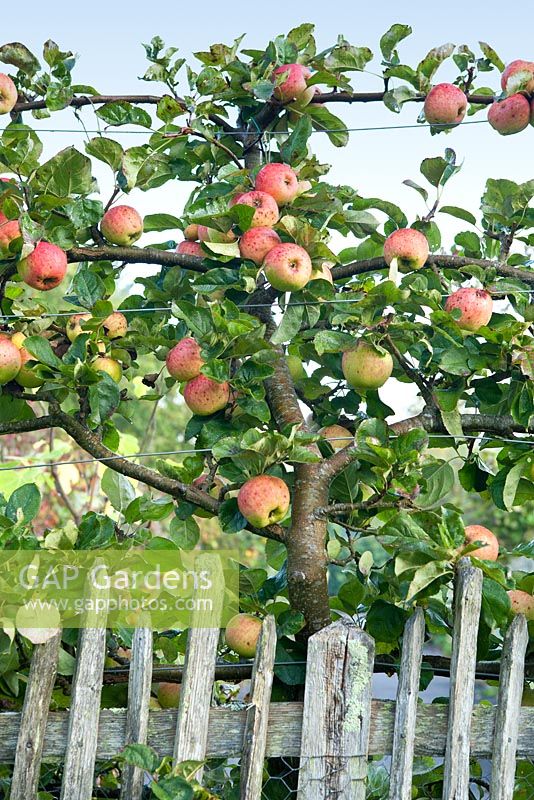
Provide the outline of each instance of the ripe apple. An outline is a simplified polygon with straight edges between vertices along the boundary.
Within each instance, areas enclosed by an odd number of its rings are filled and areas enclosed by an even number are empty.
[[[394,259],[397,259],[399,270],[403,272],[407,272],[419,269],[424,266],[429,254],[429,246],[425,235],[416,229],[408,228],[403,229],[399,229],[390,234],[384,243],[384,259],[389,266]]]
[[[181,381],[189,381],[198,376],[203,365],[205,363],[201,356],[201,349],[196,340],[191,337],[186,337],[181,340],[167,353],[166,364],[169,374],[175,379]]]
[[[63,280],[66,274],[68,262],[66,254],[62,249],[50,243],[41,240],[30,254],[18,262],[18,272],[23,281],[31,287],[43,291],[48,291],[57,287]]]
[[[273,247],[281,243],[280,238],[276,232],[270,228],[264,227],[254,227],[246,231],[241,237],[239,242],[239,246],[241,257],[247,259],[252,260],[256,265],[260,266],[263,262],[266,256]]]
[[[272,73],[271,80],[275,83],[280,75],[286,78],[274,88],[274,96],[279,100],[285,103],[297,99],[307,88],[307,79],[312,76],[309,68],[303,65],[294,63],[290,63],[275,68]]]
[[[527,82],[524,87],[524,91],[530,94],[534,93],[534,63],[521,59],[517,59],[508,64],[502,74],[501,79],[501,86],[504,91],[508,91],[509,87],[508,85],[511,78],[518,72],[531,74],[532,79]]]
[[[124,205],[119,205],[111,208],[106,211],[103,217],[100,225],[102,233],[109,243],[121,246],[130,246],[140,238],[143,232],[143,221],[140,215],[134,208]]]
[[[310,281],[321,279],[321,280],[325,280],[334,285],[334,280],[332,275],[331,268],[327,262],[324,262],[319,269],[313,268],[311,278],[310,276]]]
[[[372,344],[360,339],[357,343],[355,348],[344,352],[342,358],[342,370],[345,378],[350,385],[358,390],[377,389],[384,385],[391,375],[393,370],[393,359],[389,352],[381,352]]]
[[[182,685],[168,682],[160,682],[158,686],[157,699],[161,708],[165,709],[178,708],[181,690],[181,686]]]
[[[534,597],[530,594],[524,591],[515,589],[508,591],[511,603],[511,609],[513,614],[524,614],[527,620],[531,621],[534,620]]]
[[[286,360],[292,380],[297,383],[307,378],[307,374],[302,362],[298,355],[291,354],[286,355]]]
[[[424,111],[427,122],[432,125],[445,125],[452,127],[459,124],[465,116],[467,109],[467,98],[464,92],[455,85],[448,83],[442,83],[433,87],[428,94],[425,100],[424,107]]]
[[[122,377],[122,369],[119,363],[114,359],[104,356],[99,356],[92,361],[92,366],[96,371],[105,372],[117,383],[119,383]]]
[[[202,374],[200,374],[188,382],[185,387],[183,394],[185,402],[194,415],[201,416],[208,416],[221,410],[228,404],[230,397],[230,388],[227,382],[219,383]]]
[[[251,227],[271,227],[275,225],[279,217],[279,211],[277,203],[271,195],[263,191],[254,190],[240,195],[239,200],[239,204],[251,206],[256,209],[251,222]]]
[[[206,256],[199,242],[195,241],[183,241],[176,247],[176,252],[180,254],[202,257]]]
[[[82,330],[82,323],[91,319],[91,314],[87,313],[79,313],[70,317],[66,325],[66,334],[68,339],[72,342],[82,333],[87,332]]]
[[[263,265],[265,274],[272,287],[279,291],[297,291],[303,288],[311,278],[312,270],[311,260],[306,250],[298,245],[291,243],[282,243],[271,249],[265,258]]]
[[[493,309],[493,301],[491,295],[485,290],[468,287],[464,287],[454,292],[447,300],[445,304],[445,310],[449,312],[458,308],[461,312],[461,316],[457,324],[466,331],[475,332],[488,324],[491,318]]]
[[[482,542],[484,546],[472,551],[467,555],[480,559],[490,561],[497,561],[499,554],[499,543],[497,537],[488,529],[480,525],[468,525],[465,529],[465,544],[467,545],[476,542]]]
[[[239,490],[237,500],[239,509],[242,515],[255,527],[262,528],[280,521],[286,516],[290,503],[290,494],[286,483],[278,477],[264,474],[248,479]]]
[[[198,224],[192,223],[187,225],[184,229],[184,236],[186,240],[191,241],[197,241],[199,237],[198,232]]]
[[[224,232],[202,225],[198,225],[198,236],[201,242],[214,243],[231,243],[236,240],[236,236],[231,230]]]
[[[289,165],[281,163],[270,163],[261,168],[256,177],[255,184],[255,189],[270,194],[274,199],[278,205],[283,205],[291,202],[298,195],[298,179],[296,173]]]
[[[0,211],[0,253],[8,255],[10,243],[21,236],[21,232],[19,224],[17,220],[8,220]]]
[[[120,338],[126,335],[128,325],[126,317],[120,312],[116,311],[109,315],[102,324],[105,332],[109,339],[113,339]]]
[[[228,622],[225,632],[225,640],[227,645],[235,652],[243,658],[253,658],[255,653],[262,626],[262,622],[259,618],[249,614],[237,614]]]
[[[239,192],[233,196],[229,201],[228,206],[230,208],[237,204],[239,204],[241,198],[245,192]]]
[[[21,367],[14,380],[23,388],[36,388],[40,386],[44,383],[44,380],[36,375],[31,366],[28,366],[28,362],[32,362],[37,363],[34,357],[23,346],[19,349],[21,360]]]
[[[523,95],[518,93],[510,96],[502,100],[492,103],[488,112],[488,120],[492,128],[502,135],[510,135],[520,132],[526,128],[530,121],[530,104],[527,98]]]
[[[10,337],[12,342],[20,350],[23,346],[24,340],[25,342],[26,337],[21,331],[17,331]]]
[[[10,113],[17,102],[18,94],[17,89],[12,79],[7,75],[3,73],[0,73],[0,114]]]
[[[328,440],[330,445],[333,449],[335,451],[354,444],[354,435],[346,428],[337,424],[332,425],[321,428],[319,432],[324,439]]]
[[[20,370],[22,363],[21,355],[19,349],[11,340],[8,336],[0,337],[0,385],[5,385],[14,379]]]

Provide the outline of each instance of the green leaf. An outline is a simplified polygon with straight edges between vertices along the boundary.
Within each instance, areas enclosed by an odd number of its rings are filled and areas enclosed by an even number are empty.
[[[79,194],[88,194],[94,189],[91,171],[91,160],[73,147],[68,147],[58,153],[38,168],[34,176],[33,181],[38,189],[42,192],[60,197],[66,197]]]
[[[3,45],[0,49],[0,61],[7,64],[13,65],[31,77],[40,69],[40,62],[28,48],[23,44],[19,42],[14,42]]]
[[[120,758],[127,763],[145,770],[150,773],[154,773],[157,769],[160,763],[160,759],[156,752],[148,745],[138,744],[130,744],[125,746],[120,754]]]
[[[349,134],[345,123],[339,118],[330,112],[325,106],[317,105],[311,105],[306,107],[306,114],[311,117],[313,127],[317,130],[326,132],[333,145],[337,147],[343,147],[349,142]]]
[[[446,496],[453,489],[455,478],[455,473],[453,467],[448,462],[440,461],[422,466],[421,474],[424,479],[424,489],[418,497],[415,503],[421,508],[428,509],[442,504]]]
[[[170,537],[177,547],[184,550],[192,550],[198,543],[200,536],[200,530],[196,521],[190,517],[184,520],[174,517],[171,521],[169,529],[169,533]]]
[[[450,42],[429,51],[425,57],[419,64],[416,72],[427,80],[421,80],[422,88],[428,84],[431,80],[436,71],[443,61],[450,57],[454,51],[455,45]]]
[[[172,229],[182,229],[181,221],[176,217],[170,214],[162,213],[157,214],[146,215],[144,219],[143,229],[145,233],[158,231],[164,231]]]
[[[399,42],[411,35],[412,31],[411,26],[397,23],[395,23],[390,28],[380,39],[380,49],[385,60],[390,60]]]
[[[175,777],[168,777],[162,778],[157,782],[153,782],[150,787],[153,794],[159,800],[193,800],[194,796],[194,791],[192,786],[183,778],[177,776]]]
[[[86,153],[109,165],[116,172],[120,167],[124,151],[120,143],[105,136],[97,136],[90,140],[86,145]]]
[[[52,368],[57,369],[61,368],[62,363],[58,358],[53,351],[49,341],[42,336],[32,336],[25,339],[24,344],[24,348],[38,361]]]
[[[14,522],[30,523],[37,515],[41,504],[41,496],[39,490],[36,485],[32,483],[28,483],[21,486],[13,492],[8,502],[4,512],[5,516]]]
[[[280,344],[292,340],[296,335],[300,329],[304,317],[305,309],[305,305],[293,305],[289,304],[286,309],[279,325],[272,335],[271,340],[272,344]]]
[[[129,480],[124,476],[106,467],[101,480],[101,490],[109,500],[114,509],[122,513],[135,498],[135,491]]]
[[[351,335],[340,331],[326,330],[321,330],[315,336],[313,342],[316,352],[320,356],[326,353],[341,353],[355,346],[355,338]]]
[[[106,420],[118,406],[120,401],[120,391],[117,384],[107,373],[99,373],[99,379],[97,383],[90,386],[88,392],[88,396],[92,420],[95,426]]]
[[[525,465],[524,461],[520,461],[512,467],[507,474],[504,484],[503,495],[503,500],[505,508],[510,511],[516,503],[515,500],[519,483],[525,471]]]
[[[376,641],[392,643],[396,643],[402,634],[407,616],[406,612],[394,605],[378,598],[372,605],[367,613],[366,620],[366,630]]]
[[[106,288],[103,281],[88,263],[82,263],[74,277],[70,288],[75,300],[83,307],[87,309],[92,309],[96,302],[104,298],[106,293]]]
[[[343,41],[340,45],[333,48],[331,52],[326,58],[324,63],[327,70],[332,71],[360,71],[364,70],[368,62],[372,60],[373,54],[369,48],[365,47],[357,47],[350,45],[347,41]]]
[[[139,125],[146,128],[150,128],[152,124],[151,116],[144,110],[125,101],[116,101],[108,103],[96,110],[96,114],[108,124],[114,126],[120,126],[130,124],[135,125]]]
[[[474,225],[476,225],[477,221],[475,216],[470,212],[465,209],[454,206],[442,206],[439,210],[440,213],[445,213]]]
[[[300,117],[294,129],[288,138],[282,144],[280,148],[280,154],[283,162],[292,165],[297,165],[306,157],[307,151],[307,144],[312,132],[312,124],[308,115]]]
[[[479,41],[480,47],[485,57],[501,72],[503,72],[505,68],[505,65],[496,52],[492,47],[485,42]]]
[[[438,561],[431,561],[418,569],[415,573],[409,587],[406,599],[408,601],[412,600],[416,595],[440,577],[452,574],[450,568],[446,562]]]
[[[224,500],[220,507],[218,517],[222,530],[226,533],[237,533],[246,528],[247,522],[240,512],[237,505],[237,498],[229,498]]]
[[[484,576],[482,588],[482,613],[489,627],[494,627],[494,622],[498,626],[502,626],[506,624],[510,611],[510,599],[505,589],[496,581],[488,577]]]
[[[76,543],[76,549],[98,549],[106,546],[115,540],[115,526],[113,520],[106,516],[94,512],[90,512],[84,515],[80,524],[78,537]]]

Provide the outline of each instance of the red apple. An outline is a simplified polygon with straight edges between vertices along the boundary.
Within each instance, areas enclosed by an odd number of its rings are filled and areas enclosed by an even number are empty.
[[[502,135],[510,135],[520,132],[526,128],[530,121],[530,104],[527,98],[523,95],[518,93],[499,101],[492,103],[488,112],[488,120],[492,128]]]
[[[445,304],[445,310],[449,312],[455,309],[460,309],[461,316],[457,324],[463,329],[472,332],[476,332],[482,327],[487,325],[491,319],[493,308],[493,303],[491,295],[485,290],[468,287],[464,287],[454,292],[447,300]]]
[[[116,360],[109,357],[99,356],[93,360],[92,367],[97,371],[104,372],[110,376],[115,383],[119,383],[122,377],[122,369],[120,365]]]
[[[183,241],[176,247],[176,252],[180,254],[195,256],[205,258],[206,256],[199,242],[195,241]]]
[[[306,250],[298,245],[291,243],[282,243],[271,249],[265,258],[263,266],[265,274],[272,287],[279,291],[297,291],[303,288],[311,278],[312,270],[311,260]]]
[[[118,205],[109,209],[104,215],[101,222],[101,231],[108,242],[120,246],[130,246],[140,238],[143,232],[143,221],[140,215],[134,208],[124,205]]]
[[[242,235],[239,242],[239,246],[241,257],[247,259],[251,260],[258,266],[262,264],[267,254],[277,245],[281,243],[280,238],[276,232],[270,228],[262,227],[255,227],[248,230]]]
[[[298,195],[298,179],[296,174],[290,166],[282,163],[268,163],[257,174],[255,182],[255,189],[270,194],[279,205],[283,205],[292,201]]]
[[[62,249],[50,243],[41,240],[27,257],[18,262],[18,272],[23,281],[31,287],[43,291],[47,291],[53,289],[59,285],[65,277],[68,263],[66,254]]]
[[[36,388],[40,386],[44,383],[44,380],[36,375],[31,366],[28,366],[28,362],[37,363],[34,357],[22,345],[19,349],[21,360],[21,367],[14,380],[23,388]]]
[[[203,365],[205,363],[201,356],[201,349],[199,344],[191,337],[186,337],[179,341],[168,353],[166,360],[166,364],[169,374],[175,379],[181,381],[189,381],[198,376]]]
[[[188,382],[185,387],[183,394],[185,402],[194,415],[201,416],[208,416],[222,410],[228,404],[230,397],[230,388],[227,382],[219,383],[201,374]]]
[[[516,80],[520,80],[520,84],[524,84],[523,90],[530,94],[534,93],[534,63],[521,59],[517,59],[508,64],[502,74],[501,79],[501,86],[504,92],[510,89],[509,83],[513,83],[510,79],[519,72],[523,74],[518,75]],[[516,85],[512,87],[516,92],[519,87]],[[529,81],[527,73],[530,74],[531,78]]]
[[[508,591],[511,604],[511,609],[513,614],[524,614],[527,620],[532,621],[534,620],[534,597],[530,594],[524,591],[515,589]]]
[[[226,627],[225,634],[225,638],[227,645],[239,655],[244,658],[253,658],[255,654],[258,640],[261,632],[262,623],[259,618],[249,614],[237,614],[231,619]]]
[[[274,88],[274,96],[279,100],[285,103],[296,99],[307,90],[307,79],[311,76],[311,72],[309,68],[300,64],[293,63],[280,66],[274,69],[272,75],[271,80],[275,82],[282,77],[285,78]]]
[[[0,253],[8,254],[10,243],[21,236],[21,232],[19,224],[17,220],[8,220],[0,211]]]
[[[238,506],[242,515],[255,527],[262,528],[280,521],[286,516],[290,503],[290,494],[286,483],[278,477],[264,474],[252,478],[246,481],[240,489],[237,498]]]
[[[161,682],[158,684],[157,699],[161,708],[165,709],[178,708],[181,690],[181,686],[182,685],[168,682]]]
[[[127,318],[120,312],[116,311],[109,315],[102,324],[105,332],[109,339],[113,339],[120,338],[126,335],[128,327]]]
[[[21,368],[22,362],[20,351],[18,348],[7,335],[0,337],[0,385],[5,385],[14,379]]]
[[[279,215],[278,205],[272,196],[266,192],[254,190],[243,194],[239,198],[239,204],[251,206],[256,209],[251,222],[251,227],[272,227],[278,221]]]
[[[18,94],[17,89],[12,79],[7,75],[3,73],[0,73],[0,114],[10,113],[17,102]]]
[[[384,385],[391,375],[393,370],[393,359],[389,352],[381,352],[372,344],[360,339],[354,348],[343,353],[342,360],[342,371],[347,382],[353,387],[359,390],[376,389]]]
[[[403,272],[407,272],[419,269],[424,266],[429,254],[429,246],[425,235],[416,229],[408,228],[403,229],[399,229],[390,234],[384,243],[384,259],[389,266],[394,259],[397,259],[399,270]]]
[[[499,554],[499,543],[497,537],[488,529],[480,525],[468,525],[465,529],[465,545],[477,542],[481,542],[483,546],[475,550],[471,551],[468,555],[480,559],[490,561],[497,561]]]
[[[184,228],[184,236],[186,240],[191,241],[195,241],[199,239],[198,232],[198,224],[191,223]]]
[[[198,225],[198,234],[200,241],[210,243],[231,243],[236,240],[236,236],[231,230],[224,232],[202,225]]]
[[[467,98],[464,92],[455,85],[448,83],[444,83],[436,85],[432,88],[425,99],[424,108],[425,117],[427,122],[432,125],[445,125],[452,127],[460,123],[465,116],[467,109]]]

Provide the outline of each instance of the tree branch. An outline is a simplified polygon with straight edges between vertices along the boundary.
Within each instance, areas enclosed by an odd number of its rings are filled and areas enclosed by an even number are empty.
[[[385,91],[364,93],[352,92],[339,92],[333,91],[316,94],[310,102],[314,104],[337,103],[364,103],[383,102]],[[495,98],[493,95],[487,95],[467,94],[469,103],[480,105],[489,105],[494,102]],[[420,93],[406,102],[423,102],[426,98],[426,94]]]
[[[164,266],[179,266],[185,269],[205,274],[209,268],[202,257],[181,254],[174,252],[160,250],[155,248],[121,247],[106,245],[107,246],[73,248],[67,251],[68,261],[75,262],[120,261],[124,263],[135,263],[154,264]]]

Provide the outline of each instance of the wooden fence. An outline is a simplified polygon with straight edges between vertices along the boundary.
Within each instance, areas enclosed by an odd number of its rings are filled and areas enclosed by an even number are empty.
[[[520,708],[528,632],[524,616],[515,617],[506,634],[501,665],[497,706],[474,705],[476,642],[482,590],[482,573],[464,559],[457,574],[455,589],[454,628],[449,704],[426,705],[418,701],[425,621],[421,608],[410,618],[405,628],[396,703],[371,699],[374,649],[373,639],[357,626],[339,620],[309,639],[304,702],[270,702],[277,634],[272,616],[265,619],[253,668],[250,705],[242,710],[211,706],[219,629],[194,628],[190,629],[179,710],[148,711],[152,674],[152,632],[146,627],[134,631],[127,709],[99,709],[105,653],[105,628],[95,627],[81,630],[70,712],[49,712],[60,640],[58,636],[35,649],[22,713],[0,713],[0,763],[15,763],[10,800],[29,800],[36,797],[41,760],[61,758],[64,764],[61,800],[91,800],[95,761],[113,758],[128,743],[148,743],[162,756],[172,754],[176,762],[225,757],[241,758],[241,800],[260,800],[265,757],[294,757],[299,759],[297,800],[365,800],[368,755],[391,755],[390,800],[411,800],[413,756],[427,755],[445,758],[443,800],[468,800],[470,757],[492,758],[491,800],[512,800],[516,758],[534,758],[534,708]],[[122,777],[121,800],[140,800],[145,777],[140,768],[125,766]]]

